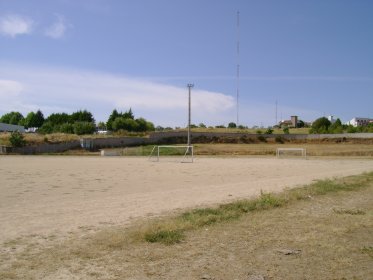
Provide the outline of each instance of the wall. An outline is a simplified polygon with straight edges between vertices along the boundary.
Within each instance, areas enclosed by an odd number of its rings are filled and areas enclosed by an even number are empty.
[[[49,144],[47,143],[35,146],[15,147],[10,147],[12,148],[7,147],[7,153],[27,154],[31,154],[52,153],[58,153],[63,152],[67,150],[78,148],[80,147],[80,142],[78,141],[72,141],[70,142],[53,144]]]
[[[186,143],[187,132],[156,132],[158,133],[153,133],[148,137],[129,137],[107,138],[83,138],[79,141],[75,141],[56,144],[49,144],[47,143],[36,146],[29,146],[18,148],[11,148],[7,147],[7,153],[31,154],[50,153],[56,153],[63,152],[70,149],[74,149],[82,147],[92,150],[96,150],[104,148],[109,148],[133,146],[169,143]],[[288,140],[341,139],[345,138],[356,139],[373,139],[373,133],[358,133],[354,134],[289,134],[285,135],[269,134],[271,135],[260,134],[261,135],[267,138],[273,138],[280,136]],[[235,133],[194,132],[193,132],[192,133],[192,144],[193,142],[193,138],[200,137],[212,138],[215,137],[230,137],[235,138],[245,136],[249,138],[257,138],[259,134]]]

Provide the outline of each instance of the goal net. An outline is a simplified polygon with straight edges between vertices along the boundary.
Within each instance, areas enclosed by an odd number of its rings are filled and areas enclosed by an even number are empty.
[[[298,157],[305,158],[307,157],[307,153],[305,148],[277,148],[276,153],[277,158],[292,157]]]
[[[169,159],[175,160],[179,162],[192,163],[194,160],[194,151],[193,146],[166,145],[168,146],[154,146],[149,156],[149,160],[152,161],[160,161],[161,158]]]

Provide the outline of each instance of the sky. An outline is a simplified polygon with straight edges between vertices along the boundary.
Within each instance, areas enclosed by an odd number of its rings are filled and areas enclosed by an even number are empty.
[[[246,126],[271,126],[282,119],[289,119],[292,114],[305,121],[312,121],[319,117],[332,115],[345,122],[355,117],[373,117],[373,1],[366,0],[124,0],[0,0],[0,115],[16,110],[23,114],[40,109],[46,115],[61,112],[71,113],[78,110],[89,110],[97,121],[106,121],[114,108],[120,111],[132,110],[136,117],[143,117],[159,126],[186,127],[188,119],[188,84],[192,82],[192,124],[226,125],[231,121],[237,123]],[[237,64],[241,76],[237,79]],[[236,49],[239,41],[239,55]],[[237,87],[239,94],[237,107]],[[239,10],[239,29],[237,24]]]

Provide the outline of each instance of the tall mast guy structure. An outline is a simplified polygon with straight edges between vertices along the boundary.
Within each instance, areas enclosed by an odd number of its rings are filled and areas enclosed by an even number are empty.
[[[236,72],[237,76],[237,84],[236,99],[237,115],[236,124],[238,127],[239,123],[239,102],[240,84],[240,13],[241,12],[237,11],[237,68]]]

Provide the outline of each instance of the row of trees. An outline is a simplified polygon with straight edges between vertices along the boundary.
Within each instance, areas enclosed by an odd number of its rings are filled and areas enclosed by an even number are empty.
[[[76,134],[80,135],[85,134],[93,134],[96,130],[95,120],[91,112],[84,110],[77,111],[71,114],[63,113],[53,113],[46,118],[40,110],[36,112],[29,112],[25,118],[20,112],[10,112],[0,117],[0,122],[17,125],[21,125],[27,128],[36,128],[39,133],[48,134],[62,132],[60,133]],[[154,124],[142,118],[135,119],[134,115],[131,109],[123,113],[119,112],[115,109],[109,117],[107,123],[101,122],[98,124],[98,128],[103,130],[116,131],[124,130],[131,132],[135,132],[154,131]]]
[[[366,126],[361,126],[355,127],[351,125],[347,125],[343,124],[342,123],[340,119],[338,119],[333,123],[332,123],[325,117],[321,117],[314,121],[311,127],[309,132],[313,134],[335,134],[347,132],[348,133],[354,133],[373,132],[373,124],[370,124]]]
[[[119,113],[115,108],[109,117],[109,118],[106,124],[106,129],[112,131],[119,131],[121,130],[137,132],[154,131],[154,124],[142,118],[135,119],[134,115],[131,109],[130,110],[123,113],[121,112]]]
[[[25,127],[27,128],[32,127],[41,127],[44,122],[44,117],[43,113],[39,110],[36,112],[29,112],[25,118],[20,112],[13,112],[7,113],[0,117],[0,122],[9,124],[26,126]]]

